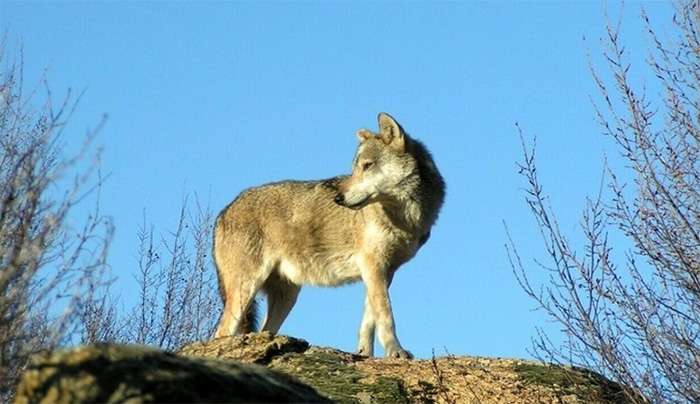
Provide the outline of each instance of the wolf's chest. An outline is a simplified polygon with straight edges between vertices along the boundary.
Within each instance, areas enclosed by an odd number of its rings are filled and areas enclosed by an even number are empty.
[[[279,260],[279,272],[295,284],[308,284],[320,286],[337,286],[361,280],[362,265],[372,265],[376,267],[371,270],[388,271],[393,271],[414,255],[419,246],[417,237],[393,227],[384,226],[380,223],[371,223],[366,224],[359,233],[347,238],[355,242],[326,244],[322,242],[308,245],[304,249],[294,251],[290,250]]]
[[[419,238],[410,232],[393,226],[387,226],[380,223],[369,223],[365,229],[362,244],[363,253],[376,257],[383,264],[389,267],[396,267],[412,257],[416,252],[420,245]]]

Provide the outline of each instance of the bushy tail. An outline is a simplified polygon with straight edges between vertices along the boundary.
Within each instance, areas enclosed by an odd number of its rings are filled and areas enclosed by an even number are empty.
[[[246,333],[255,332],[258,330],[258,303],[257,298],[253,298],[240,325],[240,329],[242,333]]]

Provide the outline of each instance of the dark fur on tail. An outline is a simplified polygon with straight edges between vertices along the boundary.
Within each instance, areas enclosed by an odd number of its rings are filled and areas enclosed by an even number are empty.
[[[258,329],[258,303],[257,298],[253,298],[249,306],[245,316],[240,325],[240,329],[242,333],[247,333],[256,332]]]

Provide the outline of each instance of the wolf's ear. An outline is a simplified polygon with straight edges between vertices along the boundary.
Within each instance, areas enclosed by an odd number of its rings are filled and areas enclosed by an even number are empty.
[[[402,151],[405,149],[405,135],[403,130],[396,120],[389,115],[383,112],[378,114],[378,121],[380,132],[380,137],[384,143]]]
[[[370,131],[366,129],[361,129],[356,132],[356,135],[358,139],[361,143],[375,136],[374,135],[374,134]]]

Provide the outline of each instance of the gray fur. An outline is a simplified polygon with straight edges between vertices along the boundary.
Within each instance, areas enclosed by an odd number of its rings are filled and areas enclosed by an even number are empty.
[[[409,137],[394,119],[383,113],[378,117],[380,132],[376,134],[364,129],[357,132],[360,143],[353,162],[352,174],[319,181],[283,181],[249,189],[243,192],[221,212],[216,221],[214,233],[214,258],[217,266],[221,293],[225,307],[215,336],[221,336],[252,331],[255,295],[261,290],[268,298],[268,311],[262,329],[276,333],[296,301],[301,285],[336,286],[361,280],[365,283],[367,291],[358,347],[360,354],[372,356],[375,329],[387,356],[408,358],[412,355],[402,348],[396,336],[388,289],[395,271],[415,254],[426,241],[444,200],[445,184],[430,154],[422,143]]]

